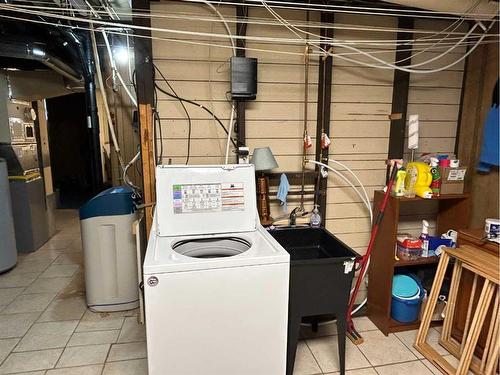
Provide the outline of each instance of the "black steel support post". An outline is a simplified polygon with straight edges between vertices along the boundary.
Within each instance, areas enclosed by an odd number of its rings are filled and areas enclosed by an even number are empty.
[[[246,141],[246,129],[245,124],[246,120],[245,113],[246,106],[246,102],[242,100],[238,100],[236,103],[236,123],[237,145],[241,146],[245,145]],[[248,6],[240,5],[236,5],[236,14],[238,21],[240,20],[244,21],[248,15]],[[236,39],[236,45],[237,49],[236,52],[236,56],[241,57],[245,56],[245,39]],[[237,22],[236,25],[237,36],[246,36],[247,23],[245,22]],[[238,162],[238,155],[236,155],[236,162]]]
[[[135,64],[137,99],[138,104],[148,104],[154,107],[154,74],[152,46],[151,34],[150,30],[138,29],[133,32],[141,36],[136,38],[135,39],[134,48]],[[151,27],[150,17],[141,17],[139,14],[143,12],[149,14],[150,7],[149,0],[132,0],[133,8],[137,10],[136,15],[133,19],[134,25],[144,27]]]
[[[91,181],[93,193],[97,193],[102,189],[103,183],[102,170],[101,155],[100,134],[98,113],[96,97],[95,68],[95,64],[91,39],[90,34],[86,33],[82,39],[83,49],[85,57],[85,61],[86,69],[84,69],[85,73],[85,93],[86,103],[87,123],[88,137],[90,145],[91,157]]]
[[[389,140],[388,155],[388,159],[399,159],[403,158],[404,150],[405,133],[407,113],[408,97],[410,78],[410,73],[395,69],[394,71],[393,86],[392,104],[390,130]],[[401,44],[397,47],[395,55],[396,65],[401,66],[410,65],[412,52],[410,45]],[[409,17],[400,17],[398,20],[398,29],[412,30],[414,26],[413,18]],[[412,39],[413,34],[406,31],[400,31],[396,34],[399,41]],[[389,176],[389,167],[386,176],[387,183]]]
[[[317,116],[316,139],[316,160],[321,162],[328,163],[329,148],[321,150],[321,138],[323,130],[330,137],[331,93],[333,60],[332,56],[319,56],[319,63],[318,93]],[[326,218],[327,192],[327,178],[322,178],[318,175],[316,191],[315,203],[319,205],[319,209],[322,216],[324,225]],[[321,23],[333,24],[334,20],[334,13],[329,12],[321,13]],[[327,28],[328,29],[321,28],[321,36],[329,38],[333,38],[333,29]],[[323,43],[322,48],[328,51],[329,46]],[[319,166],[316,166],[316,169],[319,173]]]

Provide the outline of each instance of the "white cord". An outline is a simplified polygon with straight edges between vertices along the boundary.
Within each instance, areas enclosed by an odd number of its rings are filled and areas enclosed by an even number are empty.
[[[225,156],[225,162],[226,166],[228,164],[229,156],[229,151],[233,126],[235,111],[234,106],[231,102],[231,110],[230,121],[228,129],[228,133],[227,138]]]
[[[135,107],[137,107],[137,101],[128,88],[121,75],[116,66],[116,64],[114,60],[112,52],[107,35],[105,31],[101,31],[108,53],[112,70],[114,71],[118,78],[127,95],[128,95]]]
[[[137,153],[129,162],[125,167],[122,174],[124,183],[133,189],[138,191],[142,189],[139,187],[132,183],[128,177],[127,173],[129,168],[138,160],[141,154],[139,150]]]
[[[231,32],[230,28],[225,19],[215,6],[213,6],[209,1],[205,0],[199,0],[210,7],[217,15],[219,17],[223,24],[230,39],[230,41],[233,51],[233,55],[236,55],[236,47],[234,43],[233,36]]]
[[[362,189],[363,192],[365,197],[365,202],[370,202],[370,199],[365,188],[365,187],[355,173],[346,165],[336,160],[332,159],[328,159],[329,162],[332,162],[346,169],[351,174]],[[373,214],[372,209],[370,204],[369,203],[370,221],[371,222],[373,222]]]
[[[314,160],[306,160],[307,163],[309,163],[321,166],[326,168],[334,173],[347,183],[357,194],[362,201],[364,203],[370,214],[370,221],[372,221],[373,214],[371,205],[369,200],[366,200],[364,196],[349,179],[345,176],[339,171],[328,165]],[[350,172],[354,174],[352,171]],[[359,179],[355,178],[359,181]]]
[[[125,166],[122,159],[119,146],[117,141],[115,132],[109,108],[106,95],[101,72],[96,40],[94,31],[90,33],[92,42],[95,64],[96,70],[96,74],[98,79],[100,90],[101,95],[105,109],[108,125],[110,132],[114,148],[118,158],[119,163],[121,167],[122,171],[124,171]]]
[[[314,164],[319,165],[328,169],[333,172],[347,182],[352,189],[356,192],[363,202],[368,210],[370,214],[370,223],[373,224],[373,210],[370,203],[366,190],[364,186],[359,179],[352,170],[342,163],[332,159],[328,160],[334,162],[347,169],[360,185],[362,188],[364,193],[364,197],[361,193],[347,178],[338,171],[326,164],[312,160],[305,161]],[[366,298],[352,311],[351,315],[353,315],[363,307],[367,302]],[[370,257],[367,261],[367,265],[363,274],[358,276],[363,280],[366,275],[370,262]],[[352,294],[355,288],[352,288],[350,293]]]
[[[356,64],[374,68],[387,69],[394,69],[406,72],[418,74],[429,74],[443,71],[459,63],[463,60],[475,50],[486,36],[489,29],[493,26],[494,22],[492,22],[489,27],[490,28],[485,29],[483,34],[479,39],[474,46],[469,49],[463,56],[451,63],[443,67],[427,70],[415,70],[389,63],[355,47],[350,46],[346,44],[336,42],[332,39],[328,44],[332,46],[337,46],[358,52],[382,64],[383,66],[366,63],[362,61],[341,56],[336,57]],[[309,42],[298,34],[298,32],[308,34],[308,32],[291,25],[282,17],[266,4],[266,0],[260,0],[264,7],[280,22],[289,30],[305,42],[317,48],[326,54],[334,56],[331,52],[327,51],[322,47]],[[453,49],[467,37],[468,37],[477,26],[478,25],[483,25],[477,22],[476,25],[453,47],[443,54],[445,55]],[[428,62],[422,62],[413,66],[419,66],[427,64]],[[429,62],[436,59],[437,58],[432,58]],[[439,58],[443,56],[444,55],[440,55]]]
[[[232,47],[219,44],[189,40],[177,39],[153,36],[134,35],[135,38],[139,38],[171,42],[197,46],[204,46],[222,48],[232,48]],[[42,24],[73,29],[74,26],[51,22],[13,16],[9,16],[4,14],[0,14],[0,18],[33,23]],[[290,51],[285,51],[282,49],[270,49],[246,47],[244,48],[240,48],[247,51],[269,53],[303,57],[303,53]],[[112,27],[107,29],[107,32],[116,35],[128,36],[127,32],[121,32]],[[338,57],[350,55],[357,55],[357,52],[344,52],[340,53],[331,53],[330,55],[334,57]],[[388,50],[375,51],[371,54],[380,53],[394,53],[394,49]],[[486,45],[484,44],[498,43],[498,40],[481,41],[480,44]],[[91,28],[87,27],[79,26],[78,29],[91,31]],[[314,51],[310,55],[319,55],[324,56],[323,52],[319,53]],[[463,44],[464,47],[472,43],[468,42]],[[487,37],[498,36],[496,35],[488,34]],[[104,26],[99,29],[105,28]],[[437,49],[441,48],[432,48]]]

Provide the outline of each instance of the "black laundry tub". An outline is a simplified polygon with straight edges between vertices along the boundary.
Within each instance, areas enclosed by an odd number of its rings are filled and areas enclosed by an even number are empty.
[[[290,255],[289,309],[288,320],[287,367],[287,375],[292,375],[293,370],[301,320],[306,317],[329,314],[333,314],[337,319],[339,355],[339,362],[341,374],[345,373],[346,316],[354,270],[355,259],[360,257],[359,255],[324,228],[300,227],[276,228],[268,231],[285,249]]]

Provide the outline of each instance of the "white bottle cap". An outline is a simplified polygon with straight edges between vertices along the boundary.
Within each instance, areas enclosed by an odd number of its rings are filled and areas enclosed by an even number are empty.
[[[429,224],[427,220],[422,220],[422,234],[428,234],[428,232]]]

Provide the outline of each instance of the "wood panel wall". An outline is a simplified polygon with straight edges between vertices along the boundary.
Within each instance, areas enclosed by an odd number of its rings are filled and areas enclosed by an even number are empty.
[[[489,44],[480,47],[470,55],[467,65],[464,96],[460,127],[458,146],[458,156],[463,163],[469,166],[467,182],[467,187],[472,193],[472,214],[469,222],[470,228],[483,228],[485,218],[499,218],[499,177],[498,168],[492,168],[491,173],[478,173],[475,169],[478,162],[482,143],[484,122],[492,103],[492,93],[499,75],[499,55],[498,44]],[[498,29],[494,32],[498,33]]]
[[[387,157],[393,81],[393,71],[364,67],[334,57],[332,85],[330,136],[331,140],[330,157],[344,162],[355,171],[366,186],[370,196],[384,185],[386,172],[384,161]],[[278,171],[299,171],[301,166],[302,128],[304,100],[304,60],[302,55],[271,53],[249,50],[246,56],[259,58],[257,100],[247,103],[247,144],[250,148],[271,146],[279,165]],[[195,42],[203,40],[228,47],[228,41],[156,32],[152,36],[161,38],[170,37],[171,41],[153,40],[154,62],[165,75],[180,96],[198,101],[214,111],[228,125],[231,105],[226,101],[226,93],[229,89],[229,67],[230,49],[180,43],[179,39]],[[453,152],[459,108],[463,63],[445,72],[428,75],[411,75],[408,112],[420,114],[422,128],[421,152]],[[345,183],[332,175],[328,183],[326,227],[359,252],[364,253],[369,237],[370,226],[368,214],[361,201]],[[187,105],[193,121],[192,140],[190,164],[223,163],[226,137],[214,120],[201,109]],[[163,129],[164,163],[184,163],[186,158],[187,121],[180,103],[159,93],[159,108]],[[371,33],[339,28],[334,30],[335,38],[364,40],[376,38],[383,40],[396,39],[397,19],[390,17],[379,17],[342,14],[335,14],[336,26],[351,24],[391,27],[395,32]],[[152,20],[153,27],[158,27],[225,34],[221,23],[188,21],[171,18],[157,18]],[[199,4],[188,4],[175,1],[151,2],[153,12],[166,14],[183,13],[212,17],[211,9]],[[318,57],[313,57],[310,61],[308,123],[309,133],[314,136],[316,128]],[[275,36],[296,37],[282,26],[248,25],[247,35],[271,37]],[[305,47],[248,41],[246,47],[257,49],[274,49],[301,54]],[[364,49],[372,51],[387,60],[394,60],[394,46],[377,46],[365,45]],[[279,11],[288,20],[306,20],[305,13],[297,11]],[[416,29],[444,29],[443,24],[416,21]],[[250,7],[250,17],[271,18],[266,10]],[[235,9],[229,6],[219,6],[222,14],[235,17]],[[283,215],[282,209],[273,201],[272,207],[274,218]],[[415,56],[413,63],[437,54],[428,52]],[[412,217],[406,227],[414,228],[419,221]],[[296,206],[297,198],[291,198],[288,207],[289,211]],[[463,49],[456,49],[450,59],[464,53]],[[319,20],[319,14],[310,14],[311,23]],[[364,61],[369,61],[360,55],[346,55]],[[349,52],[343,49],[336,49],[337,54]],[[307,153],[314,158],[314,147]],[[166,87],[159,79],[158,85]]]

